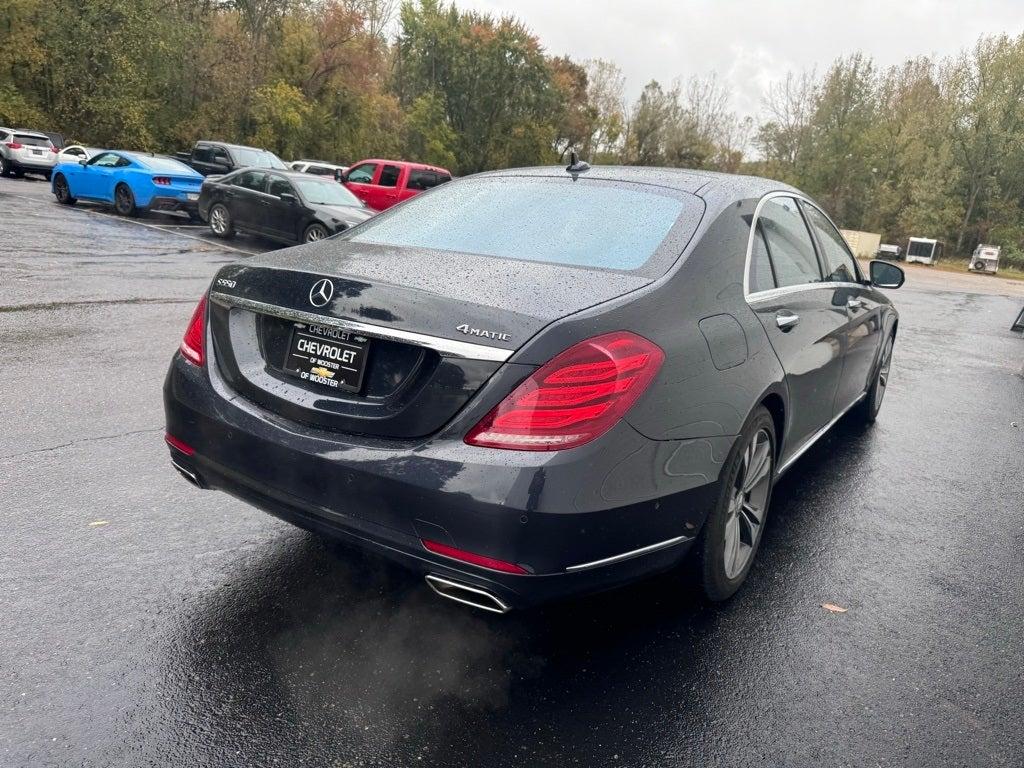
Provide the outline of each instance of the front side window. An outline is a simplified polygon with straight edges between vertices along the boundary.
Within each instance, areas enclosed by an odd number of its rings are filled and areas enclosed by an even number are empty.
[[[822,253],[826,274],[825,280],[831,282],[858,282],[858,274],[855,260],[850,252],[844,239],[823,213],[812,205],[803,205],[804,210],[811,225],[817,234]]]
[[[565,264],[588,268],[627,270],[644,269],[675,226],[690,231],[699,223],[703,209],[683,196],[644,185],[584,180],[502,177],[468,179],[439,187],[428,195],[417,195],[397,208],[368,220],[349,236],[351,241],[485,255],[491,257]]]
[[[373,182],[373,179],[376,168],[376,164],[372,163],[364,163],[350,170],[347,177],[347,181],[355,183],[369,184]]]
[[[261,171],[244,171],[233,179],[232,185],[258,192],[262,192],[263,190],[267,174]]]
[[[225,150],[217,148],[212,151],[212,162],[224,165],[229,167],[231,166],[231,162],[230,158]]]
[[[89,161],[89,165],[93,165],[99,167],[113,167],[117,166],[121,158],[119,156],[112,153],[103,153]]]
[[[778,197],[765,201],[758,219],[758,224],[762,229],[778,287],[820,282],[822,276],[811,237],[795,199],[788,197]]]
[[[268,191],[269,194],[279,197],[283,194],[295,194],[294,189],[287,179],[281,177],[271,176]]]
[[[400,168],[392,165],[384,165],[382,169],[378,185],[386,187],[393,187],[397,186],[400,174]]]

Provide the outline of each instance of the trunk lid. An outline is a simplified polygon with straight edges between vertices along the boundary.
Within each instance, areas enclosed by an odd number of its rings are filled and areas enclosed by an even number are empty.
[[[211,287],[210,321],[217,365],[228,385],[259,405],[286,418],[342,432],[397,438],[418,438],[433,433],[447,423],[511,354],[549,322],[647,285],[652,279],[636,275],[559,265],[340,241],[329,241],[270,254],[223,268]],[[299,379],[283,370],[297,325],[338,328],[369,344],[362,384],[358,391],[329,390],[320,384]],[[330,283],[330,298],[319,306],[325,294],[312,291],[325,279]]]

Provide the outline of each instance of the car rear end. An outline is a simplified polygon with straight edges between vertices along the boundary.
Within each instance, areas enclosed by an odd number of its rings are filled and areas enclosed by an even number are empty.
[[[416,201],[385,215],[387,227],[360,226],[345,236],[223,268],[197,308],[164,386],[168,441],[174,466],[196,486],[223,490],[297,525],[352,541],[426,574],[433,588],[447,597],[496,611],[620,583],[677,562],[705,507],[705,489],[671,499],[616,490],[614,479],[656,464],[662,445],[641,435],[623,418],[657,378],[663,355],[656,342],[602,321],[600,307],[653,284],[664,263],[650,271],[627,264],[589,264],[578,261],[601,241],[617,254],[678,256],[660,246],[681,228],[693,233],[695,207],[636,191],[608,190],[647,226],[644,233],[622,232],[618,216],[575,243],[537,243],[538,261],[505,257],[535,237],[578,232],[594,206],[574,211],[571,204],[545,223],[520,218],[556,201],[572,187],[520,190],[504,203],[494,190],[515,185],[497,178],[492,188],[466,186],[464,194],[441,200],[399,216]],[[544,330],[583,310],[595,315],[587,335],[570,341]],[[489,242],[474,242],[502,218],[506,227]],[[547,256],[564,245],[566,258],[555,264]]]
[[[59,151],[47,136],[39,133],[25,132],[14,132],[4,144],[4,154],[12,171],[18,173],[36,173],[49,176],[57,162]]]
[[[145,169],[145,173],[139,174],[133,191],[136,196],[137,204],[154,212],[198,218],[198,208],[203,176],[174,158],[155,156],[136,156],[140,163]]]

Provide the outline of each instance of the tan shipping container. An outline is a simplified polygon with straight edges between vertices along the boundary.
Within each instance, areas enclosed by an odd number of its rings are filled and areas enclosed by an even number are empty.
[[[840,230],[842,234],[850,246],[856,257],[864,259],[873,259],[877,253],[881,240],[881,234],[867,232],[848,230]]]

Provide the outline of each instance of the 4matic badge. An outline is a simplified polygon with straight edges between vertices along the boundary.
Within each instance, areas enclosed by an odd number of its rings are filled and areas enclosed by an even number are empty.
[[[460,324],[455,328],[460,332],[467,335],[481,337],[501,341],[509,341],[512,335],[508,333],[503,333],[475,328],[470,327],[468,324]]]

